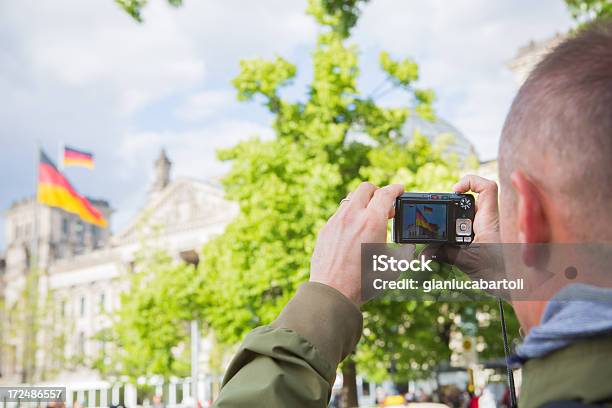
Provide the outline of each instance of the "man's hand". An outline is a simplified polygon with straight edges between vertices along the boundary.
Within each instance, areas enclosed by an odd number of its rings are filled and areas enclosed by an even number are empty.
[[[500,247],[493,245],[485,246],[474,245],[481,243],[500,243],[498,197],[498,188],[496,182],[474,175],[466,175],[453,187],[454,191],[461,193],[471,191],[477,193],[476,212],[473,226],[475,237],[472,245],[465,247],[452,244],[439,245],[435,244],[427,245],[422,254],[429,258],[434,258],[438,261],[456,266],[473,279],[486,279],[491,280],[501,277],[504,272],[503,259]]]
[[[498,194],[498,187],[496,182],[474,175],[465,175],[453,188],[455,192],[464,193],[471,191],[478,194],[476,205],[476,211],[473,228],[475,234],[474,243],[500,243],[499,221]]]
[[[387,235],[387,221],[394,215],[393,206],[396,198],[404,192],[403,186],[396,184],[387,186],[380,189],[369,183],[363,183],[342,202],[336,212],[329,220],[319,233],[311,263],[310,281],[322,283],[332,287],[343,294],[358,306],[362,305],[361,292],[361,257],[360,252],[362,243],[385,243]]]

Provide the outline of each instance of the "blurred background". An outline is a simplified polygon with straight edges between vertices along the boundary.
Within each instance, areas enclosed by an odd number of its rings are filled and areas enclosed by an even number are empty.
[[[0,2],[0,168],[2,175],[0,257],[0,384],[66,384],[69,404],[89,407],[119,405],[208,406],[218,393],[222,373],[241,339],[251,328],[271,322],[308,274],[308,264],[316,234],[342,198],[363,179],[379,185],[400,181],[411,191],[448,191],[461,175],[471,171],[493,179],[497,178],[497,147],[504,116],[520,84],[542,55],[581,25],[612,12],[609,0],[482,1],[298,0],[293,1],[65,0]],[[405,400],[441,402],[449,406],[464,406],[474,393],[488,407],[508,404],[496,303],[408,303],[366,305],[364,336],[356,353],[341,366],[331,402],[336,406],[403,404]],[[41,149],[54,162],[56,174],[72,186],[72,199],[105,222],[98,224],[66,204],[41,200]],[[508,307],[513,342],[520,342],[516,320]],[[71,163],[66,145],[75,149],[87,162]]]

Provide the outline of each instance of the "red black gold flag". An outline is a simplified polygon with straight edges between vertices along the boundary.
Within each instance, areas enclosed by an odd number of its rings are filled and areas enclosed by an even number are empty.
[[[76,149],[68,146],[64,146],[63,159],[62,161],[64,166],[79,166],[86,167],[93,170],[94,165],[94,161],[93,154],[91,153]]]
[[[98,226],[103,228],[107,227],[107,222],[99,210],[94,207],[86,198],[78,194],[66,178],[56,167],[46,154],[41,149],[40,153],[38,177],[37,199],[39,203],[60,208],[66,211],[77,215],[84,221]]]
[[[430,223],[420,211],[417,207],[416,212],[416,220],[415,224],[431,232],[435,233],[438,229],[438,225],[433,223]]]

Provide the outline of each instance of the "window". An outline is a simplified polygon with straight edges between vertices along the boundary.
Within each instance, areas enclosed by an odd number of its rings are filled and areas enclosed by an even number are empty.
[[[94,248],[99,248],[100,246],[100,228],[94,225],[91,225],[91,235],[92,239],[91,240]]]
[[[102,314],[106,309],[105,304],[105,294],[103,291],[100,295],[99,300],[99,310]]]
[[[80,301],[80,317],[84,317],[85,315],[86,304],[86,300],[84,296],[81,296]]]
[[[64,237],[68,236],[69,232],[69,221],[67,217],[63,217],[62,220],[62,233]]]
[[[83,357],[85,354],[85,335],[82,331],[79,335],[79,341],[78,348],[79,356]]]
[[[370,396],[370,384],[368,381],[364,380],[363,381],[362,386],[362,390],[363,396],[368,397]]]
[[[84,253],[85,248],[84,243],[85,245],[85,227],[82,221],[79,220],[75,222],[77,223],[73,223],[73,232],[71,236],[71,240],[74,244],[73,249],[73,254],[78,255]]]
[[[82,244],[84,240],[85,232],[86,227],[85,226],[81,220],[79,220],[75,226],[76,236],[77,243]]]

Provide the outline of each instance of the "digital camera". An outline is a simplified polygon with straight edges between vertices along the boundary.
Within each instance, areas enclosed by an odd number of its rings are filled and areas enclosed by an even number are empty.
[[[472,242],[474,235],[472,226],[475,214],[475,201],[473,196],[469,194],[447,193],[409,193],[403,194],[396,199],[392,233],[394,243],[449,243],[461,245],[468,245]]]

